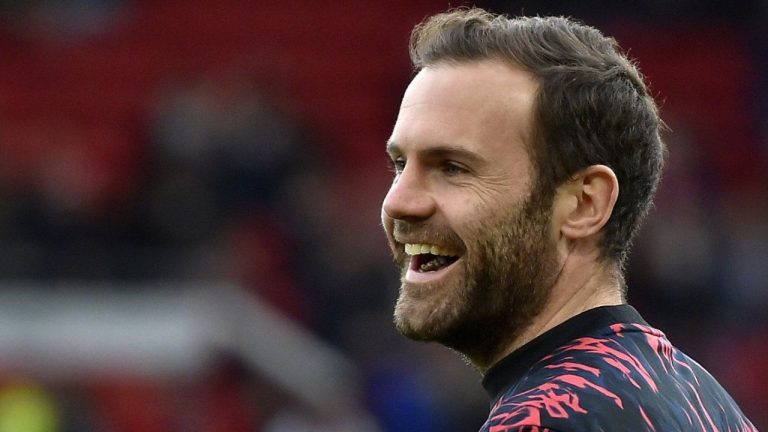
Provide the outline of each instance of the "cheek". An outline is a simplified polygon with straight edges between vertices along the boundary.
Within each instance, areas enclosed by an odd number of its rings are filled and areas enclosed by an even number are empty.
[[[449,225],[455,226],[458,229],[463,226],[469,226],[474,224],[479,220],[490,215],[489,206],[484,199],[475,194],[468,194],[463,193],[452,193],[447,199],[443,199],[439,206],[440,212],[445,218]]]
[[[469,243],[474,239],[485,234],[499,222],[505,220],[516,211],[516,206],[507,200],[503,200],[496,194],[490,194],[483,197],[476,196],[457,199],[449,206],[444,206],[444,213],[449,224],[459,236]]]

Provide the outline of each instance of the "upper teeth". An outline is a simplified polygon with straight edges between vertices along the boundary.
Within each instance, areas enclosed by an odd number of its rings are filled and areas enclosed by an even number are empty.
[[[414,244],[406,243],[405,246],[405,253],[409,255],[429,254],[443,256],[453,256],[456,255],[452,252],[439,246],[427,244]]]

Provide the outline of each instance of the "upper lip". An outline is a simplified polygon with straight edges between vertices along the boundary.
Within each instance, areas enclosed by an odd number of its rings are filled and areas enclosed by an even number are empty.
[[[424,244],[433,245],[441,247],[445,247],[442,244],[425,239],[407,238],[397,237],[397,235],[394,239],[400,246],[404,246],[406,244]]]

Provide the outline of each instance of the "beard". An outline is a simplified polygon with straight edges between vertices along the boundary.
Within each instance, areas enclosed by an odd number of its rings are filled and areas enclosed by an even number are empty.
[[[516,339],[542,310],[549,298],[557,275],[558,263],[554,245],[550,237],[551,206],[541,197],[533,194],[500,217],[481,220],[467,226],[465,238],[473,240],[465,245],[465,252],[460,261],[461,268],[452,269],[453,279],[427,284],[411,284],[403,279],[393,318],[398,330],[408,338],[421,341],[435,341],[464,354],[478,364],[487,364]],[[426,234],[426,238],[440,240],[441,245],[457,247],[462,244],[459,236],[449,229],[394,220],[392,230],[401,235],[417,233]],[[404,274],[408,265],[408,257],[400,256],[400,264]]]

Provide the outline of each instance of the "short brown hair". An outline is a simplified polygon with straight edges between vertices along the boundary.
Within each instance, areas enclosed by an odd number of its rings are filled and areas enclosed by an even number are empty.
[[[412,31],[410,46],[411,61],[417,70],[437,64],[469,62],[489,59],[509,62],[533,74],[537,79],[539,86],[533,110],[532,139],[529,150],[537,173],[533,190],[550,203],[556,188],[579,171],[593,164],[604,164],[613,169],[618,178],[620,189],[617,203],[605,228],[601,246],[603,256],[614,260],[623,268],[632,240],[649,208],[661,176],[665,152],[660,133],[663,123],[659,117],[657,107],[638,69],[621,51],[614,39],[603,35],[599,30],[566,17],[508,17],[473,8],[455,10],[430,17]]]

